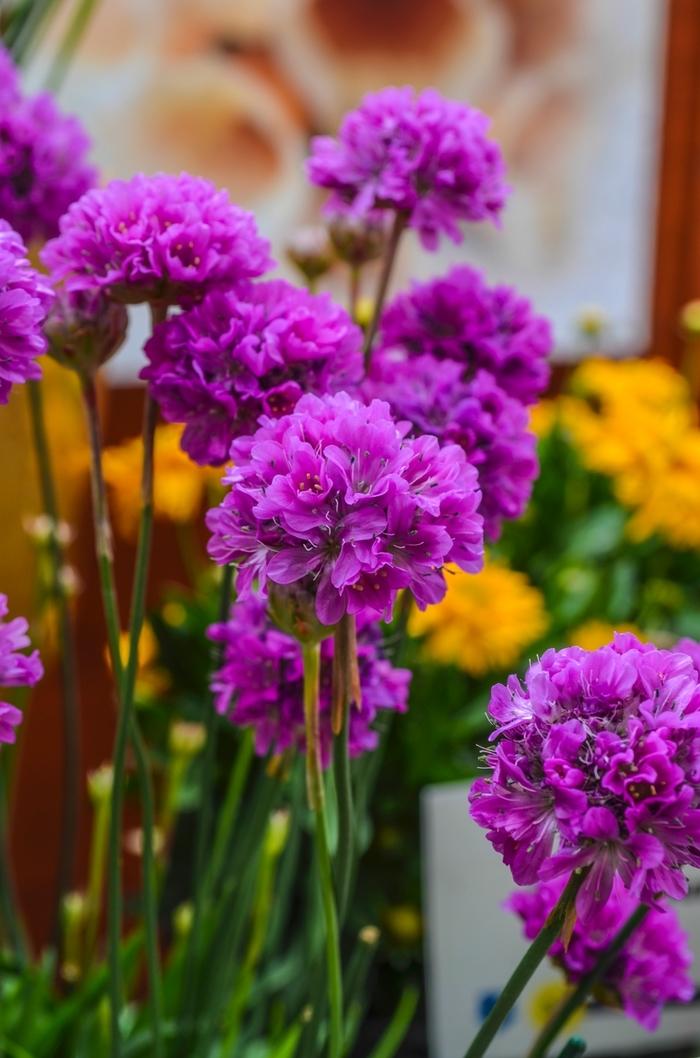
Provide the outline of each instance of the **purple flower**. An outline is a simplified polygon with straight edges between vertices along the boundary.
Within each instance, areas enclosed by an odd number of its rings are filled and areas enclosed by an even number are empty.
[[[695,987],[689,970],[693,960],[688,938],[681,926],[675,911],[669,906],[656,906],[649,911],[600,981],[595,994],[603,1003],[619,1007],[649,1031],[657,1029],[664,1005],[673,1002],[688,1002],[694,998]],[[567,947],[558,939],[549,951],[552,961],[562,969],[570,983],[576,984],[593,969],[618,932],[638,907],[638,903],[617,879],[609,899],[585,925],[577,921]],[[540,883],[535,890],[516,892],[505,905],[522,919],[526,938],[535,939],[561,894],[565,883],[558,880]]]
[[[224,662],[212,678],[216,709],[234,724],[254,728],[255,748],[258,754],[281,753],[289,749],[305,751],[303,695],[303,663],[301,646],[297,640],[277,628],[268,617],[265,598],[253,591],[233,604],[228,622],[211,626],[208,632],[210,639],[224,645]],[[378,737],[373,725],[380,710],[406,711],[411,674],[407,670],[395,668],[380,655],[381,633],[376,623],[361,618],[358,624],[358,658],[362,698],[360,707],[353,705],[349,713],[349,750],[353,757],[376,748]],[[321,756],[324,767],[329,765],[332,742],[331,719],[331,692],[333,641],[331,637],[322,643],[320,703]]]
[[[27,634],[28,624],[24,618],[16,618],[8,621],[4,620],[8,613],[7,597],[0,592],[0,686],[7,687],[32,686],[40,680],[43,675],[43,669],[37,650],[28,655],[21,652],[31,644]],[[0,742],[13,743],[15,739],[15,729],[22,719],[21,711],[8,703],[0,702]]]
[[[535,436],[529,432],[527,411],[518,401],[506,395],[489,372],[482,370],[466,376],[463,364],[451,360],[440,361],[430,354],[409,359],[403,352],[386,350],[376,356],[372,364],[371,374],[362,387],[365,396],[388,400],[397,419],[408,419],[418,433],[432,433],[442,442],[458,443],[477,470],[482,497],[480,511],[484,519],[484,533],[492,541],[499,537],[503,519],[518,518],[526,508],[538,469]]]
[[[548,651],[527,670],[523,686],[515,676],[493,688],[489,711],[497,726],[486,761],[490,774],[474,783],[470,796],[472,817],[485,829],[519,885],[568,875],[577,868],[589,868],[578,898],[578,912],[587,920],[606,904],[618,876],[635,899],[650,903],[663,893],[678,899],[688,890],[682,868],[700,865],[700,676],[687,652],[660,650],[628,634],[616,636],[612,644],[591,652],[576,647]]]
[[[96,182],[97,170],[85,160],[91,143],[78,119],[61,113],[50,93],[42,93],[32,97],[23,95],[19,87],[16,71],[7,52],[2,50],[0,54],[0,210],[0,216],[9,222],[25,241],[43,241],[56,235],[60,218],[67,208]]]
[[[221,506],[209,512],[207,523],[212,533],[209,552],[219,564],[237,563],[239,592],[245,592],[257,577],[263,590],[268,580],[277,585],[308,585],[315,596],[317,617],[324,625],[335,625],[345,613],[389,617],[399,589],[409,589],[422,609],[443,597],[445,590],[443,564],[453,562],[471,573],[481,568],[483,556],[482,520],[477,511],[480,498],[475,471],[457,445],[440,447],[435,437],[408,438],[409,423],[395,424],[387,404],[376,400],[366,405],[342,392],[332,397],[303,396],[294,413],[276,420],[265,418],[253,438],[240,438],[231,446],[234,465],[223,480],[231,486]]]
[[[72,205],[61,221],[59,235],[45,246],[41,258],[57,280],[65,280],[71,290],[102,288],[114,300],[130,303],[149,302],[175,303],[200,299],[207,291],[262,274],[271,264],[268,242],[259,235],[252,215],[232,204],[225,191],[219,191],[208,181],[183,173],[177,176],[160,173],[152,176],[137,174],[128,181],[114,180],[103,188],[92,190]]]
[[[21,238],[0,218],[0,404],[6,404],[13,384],[41,378],[41,371],[35,358],[46,351],[46,343],[42,329],[53,295],[45,281],[29,264]]]
[[[232,441],[241,434],[254,432],[261,414],[276,416],[292,411],[304,392],[324,393],[356,382],[362,372],[361,333],[344,311],[325,294],[314,296],[281,280],[267,282],[240,284],[235,290],[211,292],[201,303],[161,324],[145,348],[149,363],[140,376],[147,379],[167,421],[186,423],[181,445],[197,463],[217,465],[227,461]]]
[[[383,313],[380,328],[381,345],[385,348],[399,348],[411,356],[430,354],[439,359],[450,359],[462,364],[470,376],[480,369],[488,371],[505,393],[527,406],[534,403],[544,391],[549,379],[548,358],[553,342],[549,321],[534,313],[531,304],[512,289],[504,286],[488,287],[479,272],[467,266],[455,266],[445,276],[423,283],[414,283],[410,292],[398,295]]]
[[[430,88],[417,95],[412,87],[388,88],[365,97],[359,107],[345,116],[338,137],[315,136],[307,169],[312,182],[333,192],[329,204],[330,211],[345,211],[362,216],[385,208],[403,213],[427,249],[437,248],[441,234],[458,243],[462,241],[461,223],[468,221],[497,220],[505,202],[504,165],[499,147],[487,138],[488,120],[482,112],[446,98]]]

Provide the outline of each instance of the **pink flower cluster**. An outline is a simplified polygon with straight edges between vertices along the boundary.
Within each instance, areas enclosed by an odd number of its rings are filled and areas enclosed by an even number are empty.
[[[493,688],[489,711],[497,727],[484,761],[490,774],[474,783],[470,796],[472,817],[485,829],[494,848],[501,853],[517,884],[529,884],[570,874],[579,867],[588,869],[578,900],[579,913],[587,921],[606,905],[618,876],[635,900],[651,903],[662,894],[681,899],[688,890],[683,868],[700,865],[700,675],[690,656],[681,650],[660,650],[628,634],[616,636],[612,644],[590,652],[577,647],[548,651],[526,671],[524,686],[516,676]]]
[[[41,331],[53,298],[52,292],[46,282],[29,264],[25,248],[19,235],[4,221],[0,219],[0,404],[6,404],[13,385],[41,377],[41,370],[35,359],[46,350],[46,339]]]
[[[218,564],[236,563],[240,593],[249,589],[256,578],[264,589],[267,580],[279,585],[312,584],[318,619],[330,627],[346,613],[389,618],[398,592],[408,588],[421,608],[439,600],[445,592],[443,564],[453,562],[469,572],[480,569],[483,556],[482,520],[477,510],[480,497],[474,470],[459,447],[449,444],[441,448],[434,437],[407,438],[409,424],[396,424],[386,403],[376,400],[366,405],[342,392],[334,396],[303,396],[292,414],[276,420],[266,417],[253,437],[236,440],[231,448],[234,465],[223,480],[231,487],[220,507],[209,512],[207,523],[212,533],[208,551]]]
[[[4,620],[8,613],[7,595],[0,593],[0,687],[32,686],[40,680],[43,675],[43,668],[37,651],[27,654],[21,652],[31,644],[27,634],[28,624],[24,618],[16,618],[8,621]],[[22,719],[22,712],[10,703],[0,702],[0,742],[13,743],[16,737],[15,729]]]

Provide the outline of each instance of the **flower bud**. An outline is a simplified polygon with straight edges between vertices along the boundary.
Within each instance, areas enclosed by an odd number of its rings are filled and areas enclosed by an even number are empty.
[[[190,934],[192,926],[194,914],[193,906],[190,902],[186,902],[179,905],[175,910],[173,917],[173,927],[176,938],[180,940],[184,939]]]
[[[681,328],[685,336],[689,338],[696,338],[700,337],[700,299],[694,299],[686,304],[681,310],[680,319]]]
[[[384,219],[338,214],[329,222],[329,235],[336,253],[341,260],[356,268],[382,256],[386,242],[386,224]]]
[[[578,313],[576,321],[577,327],[582,336],[591,339],[598,339],[606,329],[607,325],[607,318],[604,312],[599,306],[593,305],[582,306]]]
[[[194,758],[202,749],[206,741],[206,731],[204,725],[198,723],[179,721],[171,725],[169,733],[169,745],[173,754],[185,758]]]
[[[289,260],[310,284],[330,270],[333,262],[333,251],[326,230],[319,226],[307,226],[298,229],[292,236],[286,247],[286,254]]]
[[[93,805],[103,804],[110,799],[112,791],[113,781],[113,767],[111,763],[105,763],[95,770],[88,774],[87,781],[88,794]]]
[[[286,843],[289,831],[290,819],[290,813],[285,810],[278,810],[273,813],[270,818],[265,839],[265,850],[268,856],[272,858],[277,858],[283,850]]]
[[[118,351],[125,339],[128,326],[128,312],[124,305],[110,300],[99,291],[74,291],[69,293],[62,290],[57,295],[45,326],[45,333],[48,340],[48,352],[55,360],[84,377],[89,377]]]
[[[381,934],[379,928],[374,925],[365,925],[359,932],[358,937],[359,941],[368,947],[374,947],[378,944]]]

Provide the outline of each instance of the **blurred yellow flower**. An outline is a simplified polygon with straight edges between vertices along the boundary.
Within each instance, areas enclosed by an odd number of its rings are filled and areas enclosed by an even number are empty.
[[[700,430],[689,430],[678,442],[665,469],[649,481],[644,495],[639,499],[637,508],[629,524],[629,532],[633,539],[641,540],[656,532],[677,548],[700,548]]]
[[[518,661],[524,649],[539,638],[546,629],[548,622],[542,595],[528,580],[525,575],[496,562],[488,562],[480,574],[468,575],[452,566],[447,569],[447,594],[440,603],[422,612],[414,611],[410,619],[409,630],[413,636],[425,636],[425,655],[435,661],[455,665],[474,676],[480,676],[492,670],[508,667]]]
[[[544,399],[530,408],[530,429],[540,439],[547,436],[552,430],[558,417],[559,404],[556,400],[550,399]]]
[[[644,642],[646,638],[644,634],[636,625],[625,623],[618,623],[614,625],[601,620],[592,619],[585,622],[569,633],[569,644],[588,650],[595,650],[612,642],[615,633],[631,633]]]
[[[161,425],[156,430],[155,455],[154,516],[178,523],[186,523],[196,518],[200,512],[208,486],[221,480],[222,470],[197,466],[180,448],[181,427],[177,425]],[[140,507],[140,485],[142,446],[140,438],[134,438],[116,446],[106,448],[103,454],[104,475],[111,492],[116,521],[120,532],[127,538],[134,538],[137,531]]]
[[[169,678],[167,673],[155,664],[158,653],[158,640],[149,622],[145,621],[139,641],[138,654],[138,667],[136,685],[136,698],[147,698],[154,697],[164,692],[169,685]],[[121,631],[119,639],[119,650],[123,666],[126,667],[128,661],[130,637],[128,631]],[[111,667],[109,652],[105,647],[105,655],[107,662]]]

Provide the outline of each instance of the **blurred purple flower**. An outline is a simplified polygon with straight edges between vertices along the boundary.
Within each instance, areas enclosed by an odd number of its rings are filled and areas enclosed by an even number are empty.
[[[197,463],[215,465],[227,461],[232,441],[242,434],[254,432],[261,414],[279,416],[293,410],[303,392],[325,393],[356,382],[362,372],[361,333],[343,309],[333,303],[328,295],[313,295],[282,280],[240,284],[235,290],[211,292],[201,303],[161,324],[145,347],[149,364],[142,372],[167,421],[186,423],[181,446]]]
[[[0,686],[9,687],[32,686],[40,680],[43,675],[43,668],[37,650],[27,655],[21,652],[31,644],[27,634],[28,624],[24,618],[16,618],[5,622],[8,611],[7,595],[0,593]],[[13,743],[15,739],[15,729],[22,719],[21,711],[8,703],[0,702],[0,742]]]
[[[358,108],[345,116],[337,137],[315,136],[306,170],[313,184],[332,190],[329,211],[345,211],[362,216],[383,208],[403,213],[427,249],[436,249],[443,234],[458,244],[462,239],[461,223],[498,219],[506,198],[503,160],[499,147],[487,138],[488,120],[480,111],[443,97],[431,88],[417,94],[412,87],[388,88],[365,97]]]
[[[152,176],[137,174],[128,181],[114,180],[103,188],[92,190],[72,205],[60,222],[60,234],[43,248],[42,259],[57,281],[65,280],[69,290],[102,289],[113,299],[125,302],[191,303],[211,290],[263,274],[271,265],[268,242],[259,235],[253,215],[232,204],[225,191],[219,191],[208,181],[183,173],[178,176],[160,173]]]
[[[41,377],[41,370],[35,358],[46,351],[46,341],[41,330],[54,295],[47,283],[29,264],[21,238],[6,222],[0,219],[0,404],[7,404],[12,385]]]
[[[212,533],[208,551],[217,563],[237,563],[239,592],[245,592],[257,577],[263,590],[268,580],[277,585],[309,585],[315,597],[317,618],[325,625],[335,625],[345,613],[390,617],[398,591],[409,589],[422,609],[443,597],[445,590],[443,564],[452,562],[473,573],[483,565],[483,540],[476,472],[457,445],[440,447],[435,437],[406,438],[410,424],[396,424],[385,401],[363,404],[342,392],[332,397],[303,396],[292,414],[277,420],[265,418],[253,438],[240,438],[231,446],[234,465],[223,480],[232,487],[219,507],[209,512],[207,523]]]
[[[595,997],[607,1004],[620,1007],[649,1031],[657,1029],[664,1006],[672,1002],[688,1002],[694,998],[695,986],[689,970],[693,960],[688,937],[682,928],[675,911],[669,905],[658,905],[651,909],[624,946],[597,986]],[[575,984],[592,971],[616,935],[639,905],[617,878],[608,900],[585,925],[577,920],[567,947],[558,939],[548,953],[554,963],[561,967],[570,983]],[[515,892],[505,905],[523,920],[525,937],[531,941],[540,932],[563,890],[565,882],[560,880],[541,883],[533,890]]]
[[[700,678],[687,652],[660,650],[627,634],[616,636],[612,644],[590,652],[577,647],[548,651],[526,671],[524,687],[516,676],[493,688],[488,712],[497,725],[486,760],[490,775],[475,782],[470,795],[472,815],[510,868],[517,884],[528,884],[569,874],[577,868],[590,868],[578,897],[578,911],[586,921],[606,904],[618,876],[635,899],[650,903],[662,893],[678,899],[688,891],[683,868],[700,865]]]
[[[529,301],[506,286],[489,287],[479,272],[467,266],[455,266],[446,275],[423,283],[414,283],[410,292],[398,295],[383,313],[380,326],[381,347],[402,349],[411,356],[431,355],[439,359],[453,360],[463,365],[468,378],[480,369],[488,371],[506,394],[526,405],[534,403],[541,395],[549,380],[548,358],[553,342],[550,324],[544,317],[536,315]]]
[[[235,725],[251,727],[255,733],[255,749],[258,754],[281,753],[289,748],[305,751],[303,695],[303,669],[302,650],[298,641],[275,626],[267,615],[266,601],[260,593],[254,591],[233,604],[228,622],[211,626],[208,632],[210,639],[224,646],[223,664],[212,678],[216,709]],[[358,624],[358,657],[362,699],[360,707],[353,705],[349,712],[349,750],[353,757],[376,748],[378,737],[373,725],[379,710],[406,711],[411,673],[397,668],[381,657],[381,633],[377,623],[361,618]],[[334,644],[331,637],[322,643],[320,702],[321,756],[324,768],[329,765],[332,745],[331,716],[331,685]]]
[[[463,365],[455,361],[441,361],[429,354],[412,358],[399,351],[384,350],[375,357],[369,377],[363,385],[363,395],[388,401],[396,418],[409,420],[418,433],[431,433],[441,441],[458,444],[477,470],[482,498],[479,510],[484,519],[484,534],[490,541],[499,538],[503,519],[519,518],[527,505],[538,469],[535,436],[528,432],[528,412],[518,401],[506,395],[488,371],[479,370],[471,376],[465,376]]]

